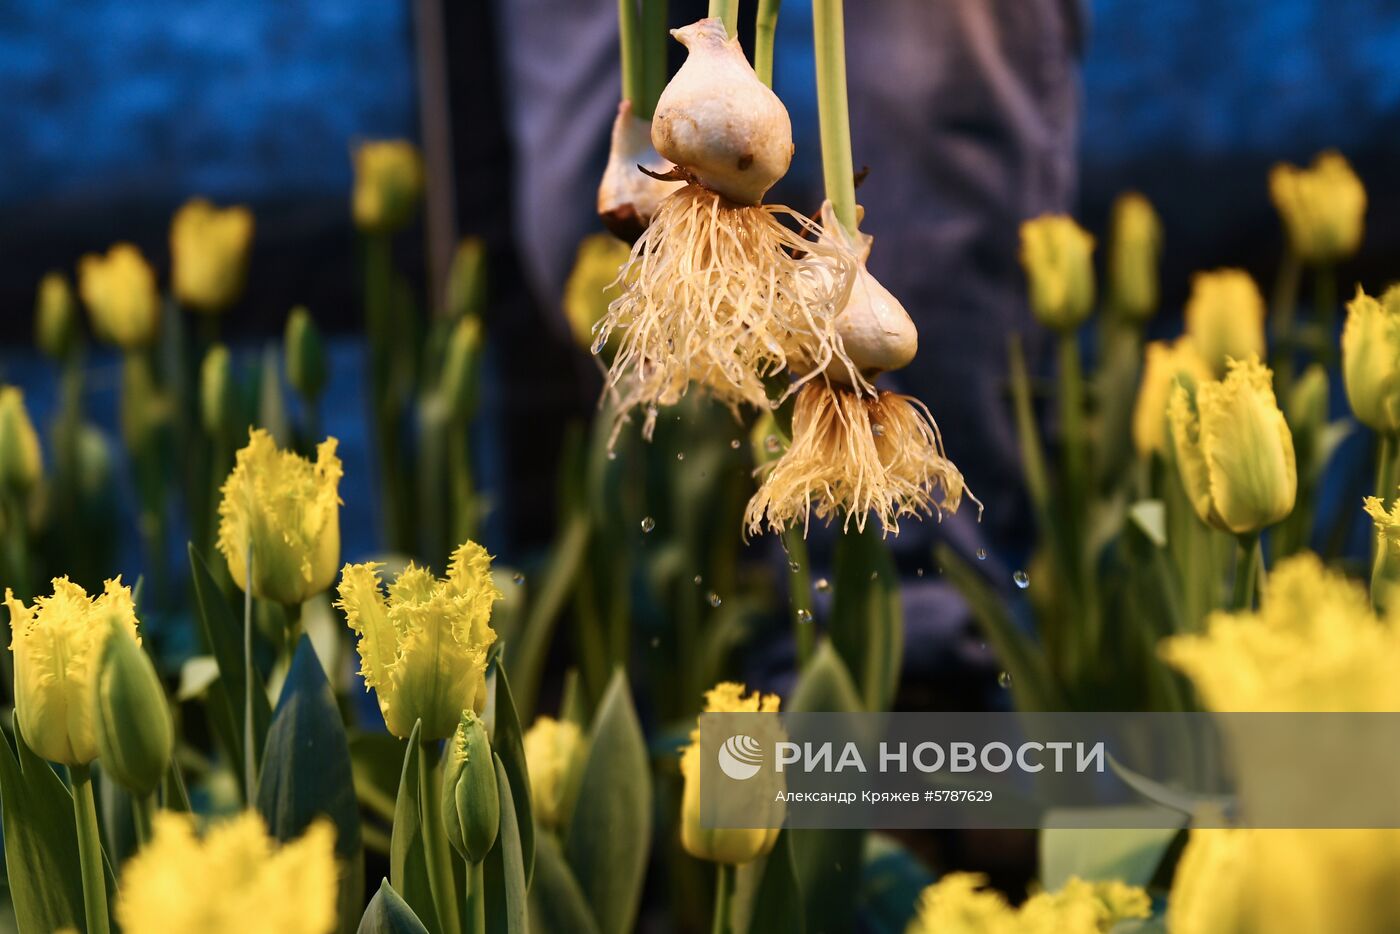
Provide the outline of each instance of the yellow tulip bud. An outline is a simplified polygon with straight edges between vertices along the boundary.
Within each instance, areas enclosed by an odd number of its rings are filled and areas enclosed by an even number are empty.
[[[630,249],[626,243],[607,233],[596,233],[587,237],[580,243],[574,264],[565,286],[563,308],[575,341],[580,347],[591,348],[594,340],[593,333],[594,326],[605,317],[610,302],[617,298],[621,290],[617,280],[621,268],[630,255]]]
[[[114,620],[110,622],[96,671],[93,704],[97,746],[104,771],[125,789],[138,796],[152,795],[165,776],[174,747],[173,725],[165,693],[153,664],[141,647],[137,638],[125,625]]]
[[[90,599],[84,589],[65,578],[53,579],[53,596],[37,598],[28,608],[7,589],[5,599],[10,615],[15,686],[15,714],[26,741],[42,758],[72,766],[85,765],[97,758],[99,750],[94,721],[97,674],[103,648],[113,622],[138,641],[132,592],[117,579],[107,581],[103,593]]]
[[[1306,487],[1320,476],[1325,464],[1323,460],[1323,436],[1327,425],[1329,398],[1329,387],[1326,369],[1321,364],[1313,363],[1307,367],[1294,384],[1285,403],[1286,418],[1292,430],[1299,471]]]
[[[342,572],[337,607],[345,612],[349,627],[359,635],[360,672],[368,688],[375,691],[388,731],[406,739],[420,719],[422,740],[444,739],[454,733],[464,709],[480,711],[485,704],[485,673],[487,652],[497,635],[490,625],[491,606],[503,596],[491,580],[490,557],[480,545],[468,541],[454,552],[446,579],[436,580],[430,571],[411,564],[383,592],[377,563],[346,565]]]
[[[414,218],[423,195],[424,183],[424,169],[419,151],[409,141],[366,141],[353,154],[355,178],[352,203],[354,222],[364,232],[389,234],[401,230]]]
[[[42,352],[53,358],[67,357],[78,341],[78,327],[76,301],[67,278],[60,272],[50,272],[43,277],[40,283],[35,308],[35,325],[36,341]]]
[[[448,316],[453,320],[470,315],[480,315],[484,310],[487,284],[486,273],[487,256],[485,242],[479,237],[465,237],[459,244],[454,254],[449,272],[446,294],[446,305]]]
[[[1196,350],[1218,376],[1225,375],[1228,359],[1245,360],[1253,354],[1263,360],[1267,352],[1264,320],[1265,304],[1257,285],[1247,272],[1237,269],[1221,269],[1210,272],[1200,272],[1194,275],[1185,311],[1186,332],[1193,340]]]
[[[1341,339],[1343,380],[1349,402],[1356,418],[1374,430],[1384,433],[1400,432],[1400,286],[1391,287],[1379,301],[1369,296],[1358,286],[1356,296],[1347,306],[1348,312]]]
[[[323,345],[316,325],[305,307],[297,306],[290,314],[286,325],[284,339],[284,356],[285,368],[289,384],[305,399],[314,400],[319,398],[324,389],[327,378],[327,369]]]
[[[523,742],[529,776],[533,811],[537,819],[546,827],[558,827],[564,817],[567,797],[577,764],[584,750],[584,738],[576,723],[540,715],[524,735]]]
[[[1159,263],[1162,244],[1162,228],[1160,220],[1150,201],[1138,192],[1128,192],[1118,197],[1113,206],[1107,276],[1111,308],[1133,321],[1145,321],[1156,312],[1159,302]]]
[[[1138,393],[1133,412],[1132,431],[1135,448],[1140,456],[1147,457],[1154,453],[1165,453],[1167,441],[1167,411],[1170,398],[1179,378],[1195,383],[1212,379],[1214,374],[1197,353],[1190,338],[1185,335],[1170,344],[1164,341],[1152,341],[1145,347],[1145,361]]]
[[[458,854],[469,863],[481,863],[496,841],[500,819],[500,797],[496,777],[494,755],[483,723],[471,709],[462,710],[459,724],[448,744],[444,755],[441,811],[450,844]]]
[[[692,731],[691,742],[682,752],[681,769],[684,782],[680,833],[683,846],[691,856],[713,862],[735,865],[747,863],[766,855],[773,849],[780,827],[744,829],[722,828],[705,828],[701,823],[699,729]],[[724,681],[706,693],[705,712],[752,712],[777,713],[780,699],[775,695],[745,694],[745,685]]]
[[[0,386],[0,488],[16,493],[22,493],[32,488],[42,475],[43,462],[39,438],[24,404],[22,390],[12,386]]]
[[[1177,464],[1184,488],[1198,516],[1210,526],[1236,534],[1254,533],[1286,517],[1294,506],[1297,483],[1295,456],[1291,433],[1274,397],[1271,372],[1254,357],[1246,361],[1232,361],[1224,380],[1200,382],[1193,396],[1186,386],[1176,386],[1169,405],[1169,418]]]
[[[336,453],[337,439],[329,438],[318,446],[315,464],[291,451],[280,451],[266,429],[252,429],[248,445],[237,453],[234,468],[222,488],[218,545],[234,582],[246,592],[251,585],[254,596],[293,606],[326,589],[333,583],[340,550],[338,485],[343,471]],[[246,578],[249,545],[253,555],[253,580]]]
[[[1316,157],[1311,167],[1306,169],[1284,163],[1275,165],[1270,173],[1269,184],[1272,199],[1283,220],[1292,250],[1306,263],[1317,265],[1332,264],[1355,253],[1360,244],[1367,201],[1365,188],[1344,157],[1334,150],[1327,150]]]
[[[91,254],[82,257],[79,266],[79,291],[92,319],[94,330],[98,337],[125,350],[133,350],[145,347],[153,341],[159,326],[160,302],[154,272],[136,247],[128,243],[117,243],[105,255]]]
[[[1044,215],[1022,223],[1020,259],[1028,281],[1031,307],[1037,319],[1046,326],[1058,331],[1070,331],[1079,326],[1092,311],[1095,297],[1095,283],[1092,256],[1095,240],[1071,218],[1064,215]]]
[[[250,210],[242,205],[221,209],[201,197],[189,200],[177,211],[172,221],[169,237],[172,260],[172,286],[177,299],[184,306],[201,313],[218,313],[233,305],[241,295],[245,284],[250,248],[254,233],[254,219]]]
[[[256,812],[250,811],[216,824],[200,840],[191,816],[164,811],[155,813],[153,839],[123,866],[115,908],[115,918],[124,934],[239,934],[251,930],[295,934],[329,934],[337,928],[338,870],[334,849],[335,831],[329,820],[315,820],[299,838],[279,845]]]

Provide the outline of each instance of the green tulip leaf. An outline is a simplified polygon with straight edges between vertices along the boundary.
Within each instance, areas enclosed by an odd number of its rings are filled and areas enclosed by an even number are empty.
[[[1088,881],[1105,881],[1120,880],[1129,885],[1146,886],[1152,881],[1173,843],[1181,832],[1181,827],[1123,829],[1054,827],[1057,812],[1051,811],[1046,816],[1047,826],[1040,831],[1040,882],[1050,891],[1060,889],[1073,875]],[[1132,812],[1145,813],[1150,820],[1161,820],[1161,812],[1154,807],[1130,806],[1121,809],[1125,815],[1125,823],[1131,820]],[[1094,812],[1096,817],[1105,816],[1100,808]]]
[[[382,880],[381,885],[365,910],[357,929],[357,934],[427,934],[427,928],[404,899],[398,893],[387,880]]]
[[[792,845],[792,831],[784,830],[779,835],[774,847],[762,864],[762,877],[754,894],[747,930],[756,934],[804,934],[806,927],[802,891],[798,882],[796,865]],[[746,867],[740,867],[742,873]]]
[[[512,799],[513,793],[508,775],[500,756],[495,754],[495,770],[500,796],[501,820],[496,844],[487,855],[483,868],[483,877],[486,894],[486,931],[490,934],[529,934],[528,911],[528,884],[523,859],[522,839],[516,820],[517,811]]]
[[[420,781],[421,753],[419,739],[421,722],[416,724],[407,744],[397,795],[390,850],[390,883],[419,918],[437,919],[425,849],[426,843],[420,821]]]
[[[523,744],[523,732],[504,667],[497,665],[495,672],[495,689],[494,722],[491,736],[492,746],[499,757],[510,783],[514,805],[514,818],[519,834],[526,886],[530,885],[533,877],[536,843],[528,771]]]
[[[84,922],[84,903],[72,798],[68,790],[49,765],[29,750],[17,728],[14,735],[19,758],[9,744],[0,737],[0,819],[3,823],[4,849],[9,888],[19,931],[49,932],[65,928],[81,929]]]
[[[864,530],[845,533],[837,539],[834,559],[835,577],[830,632],[831,641],[852,675],[866,710],[891,709],[897,690],[903,654],[903,619],[898,584],[898,575],[888,549],[871,523]]]
[[[552,835],[546,833],[539,836],[537,854],[537,869],[534,882],[529,890],[529,918],[533,934],[597,934],[598,927],[586,898],[563,856],[557,841]]]

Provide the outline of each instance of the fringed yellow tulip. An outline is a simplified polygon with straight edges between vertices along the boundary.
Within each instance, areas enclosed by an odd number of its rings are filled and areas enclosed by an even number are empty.
[[[154,273],[139,250],[130,243],[117,243],[105,255],[91,254],[82,257],[79,266],[79,290],[92,318],[94,330],[98,337],[127,351],[144,348],[154,340],[159,324],[160,302]]]
[[[246,592],[251,585],[254,596],[294,606],[332,585],[340,554],[340,540],[338,484],[342,474],[341,462],[335,453],[338,441],[330,437],[318,446],[315,464],[291,451],[280,451],[269,433],[262,429],[250,430],[249,444],[237,453],[234,468],[222,488],[218,545],[235,583]],[[247,577],[248,550],[251,544],[253,557],[252,582]]]
[[[1203,635],[1173,637],[1163,644],[1163,658],[1188,675],[1208,710],[1220,712],[1384,712],[1400,710],[1400,684],[1393,675],[1400,663],[1400,628],[1394,615],[1382,620],[1371,611],[1364,589],[1341,573],[1327,569],[1316,555],[1304,553],[1279,563],[1264,586],[1258,612],[1212,614]],[[1168,929],[1175,934],[1233,934],[1240,931],[1287,931],[1291,934],[1380,934],[1400,929],[1400,903],[1394,898],[1394,880],[1400,872],[1400,833],[1392,829],[1320,830],[1199,829],[1192,832],[1176,874],[1169,903]]]
[[[1092,256],[1095,240],[1070,217],[1062,215],[1043,215],[1023,223],[1020,230],[1021,242],[1020,258],[1028,281],[1031,307],[1037,319],[1044,325],[1060,332],[1073,330],[1085,320],[1092,310],[1095,297],[1095,283]]]
[[[37,598],[28,608],[7,589],[6,598],[13,638],[15,693],[15,714],[26,741],[41,757],[71,766],[88,765],[100,752],[94,722],[94,704],[98,667],[103,646],[114,621],[138,640],[132,592],[117,579],[107,581],[103,593],[90,599],[83,588],[65,578],[53,579],[53,596]]]
[[[188,308],[203,313],[219,313],[235,303],[241,295],[245,284],[249,252],[254,232],[254,217],[246,207],[238,206],[221,209],[204,199],[196,198],[185,203],[173,217],[169,235],[172,260],[172,286],[177,299]]]
[[[1287,516],[1293,510],[1297,489],[1297,473],[1292,436],[1273,394],[1271,372],[1254,358],[1247,361],[1231,361],[1228,374],[1223,380],[1201,382],[1193,394],[1184,384],[1175,387],[1168,410],[1175,453],[1185,491],[1200,519],[1213,527],[1239,535],[1255,533]]]
[[[415,216],[424,191],[424,170],[421,157],[415,146],[404,140],[365,142],[353,154],[355,178],[352,203],[354,221],[357,227],[368,233],[394,233],[404,228]]]
[[[1345,158],[1336,150],[1327,150],[1318,155],[1309,169],[1283,163],[1274,166],[1270,173],[1269,182],[1271,197],[1284,222],[1292,250],[1306,263],[1318,265],[1332,264],[1355,253],[1361,241],[1367,200],[1365,188]]]
[[[1244,360],[1252,354],[1264,359],[1266,355],[1265,304],[1257,285],[1248,273],[1239,269],[1222,269],[1194,274],[1185,312],[1186,332],[1192,339],[1198,352],[1219,377],[1225,374],[1228,359]]]
[[[1162,244],[1162,224],[1150,201],[1138,192],[1128,192],[1118,197],[1113,205],[1107,274],[1110,306],[1114,311],[1133,321],[1145,321],[1157,311],[1159,300],[1159,263]]]
[[[50,272],[43,277],[40,283],[35,308],[35,326],[36,342],[43,353],[56,359],[66,357],[77,341],[78,330],[76,301],[67,278],[60,272]]]
[[[337,880],[333,826],[324,820],[313,823],[300,838],[280,846],[268,833],[260,816],[250,811],[212,827],[200,840],[190,817],[162,811],[155,816],[153,839],[123,866],[115,909],[116,920],[125,934],[235,934],[255,930],[269,934],[328,934],[336,928]]]
[[[1143,889],[1116,881],[1092,883],[1073,876],[1058,892],[1037,892],[1015,909],[1001,893],[987,888],[987,877],[975,873],[955,872],[947,875],[924,890],[919,899],[916,916],[907,929],[908,934],[1102,934],[1111,930],[1118,922],[1150,917],[1150,900]]]
[[[43,462],[39,439],[24,403],[22,390],[12,386],[2,386],[0,390],[0,489],[13,493],[22,493],[32,488],[42,475]]]
[[[631,251],[628,245],[610,234],[596,233],[587,237],[580,243],[572,270],[566,282],[563,300],[563,308],[575,342],[582,348],[588,348],[593,344],[593,327],[607,315],[609,304],[622,292],[618,280],[619,270],[628,260]]]
[[[583,748],[583,736],[578,726],[570,721],[540,716],[525,734],[523,741],[530,781],[531,799],[535,816],[547,827],[557,827],[563,816],[566,796],[574,765]]]
[[[482,546],[468,541],[454,552],[446,579],[436,580],[430,571],[410,564],[383,593],[377,564],[346,565],[342,573],[337,606],[345,612],[349,626],[359,635],[358,648],[367,689],[374,689],[388,730],[401,738],[409,737],[417,720],[422,720],[421,739],[443,739],[453,734],[464,709],[480,710],[485,703],[485,671],[488,649],[497,637],[490,625],[491,606],[503,596],[490,577],[490,557]]]
[[[1214,373],[1197,353],[1190,338],[1184,336],[1171,343],[1155,340],[1146,345],[1144,368],[1133,413],[1132,432],[1135,448],[1140,456],[1147,457],[1154,453],[1165,453],[1167,441],[1167,413],[1169,401],[1179,378],[1195,383],[1212,380]]]
[[[680,831],[682,845],[691,856],[713,862],[731,865],[748,863],[771,852],[780,831],[779,827],[745,829],[707,828],[701,824],[700,777],[700,737],[697,729],[691,732],[691,742],[682,752],[681,769],[684,782]],[[745,697],[745,685],[724,681],[705,693],[705,709],[707,713],[721,712],[726,713],[749,712],[777,713],[780,699],[775,694],[761,695],[757,691]]]
[[[1343,379],[1349,402],[1356,418],[1376,431],[1386,433],[1400,432],[1400,286],[1393,286],[1378,300],[1368,295],[1358,286],[1356,297],[1347,305],[1348,312],[1341,339]]]

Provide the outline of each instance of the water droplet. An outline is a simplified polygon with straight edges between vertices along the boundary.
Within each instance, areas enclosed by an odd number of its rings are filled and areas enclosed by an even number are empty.
[[[820,592],[827,592],[830,588],[830,582],[825,578],[819,578],[814,585],[816,590]]]
[[[646,516],[641,521],[640,525],[643,533],[649,533],[655,528],[655,522],[654,518],[650,516]]]
[[[770,434],[765,438],[764,443],[765,450],[770,453],[776,453],[780,450],[781,444],[780,440],[776,434]]]
[[[999,686],[1004,689],[1009,689],[1012,684],[1012,677],[1008,671],[1002,671],[998,674],[997,681]]]
[[[722,600],[720,596],[712,590],[708,595],[708,601],[711,607],[717,608],[721,606]]]
[[[1028,574],[1023,570],[1018,570],[1013,573],[1013,580],[1016,586],[1021,589],[1027,589],[1030,584]]]
[[[986,560],[987,556],[987,551],[983,548],[978,548],[975,553],[977,560],[982,561]]]
[[[874,581],[878,579],[879,575],[877,571],[872,571],[870,577],[870,581]]]
[[[790,571],[795,574],[799,573],[802,567],[795,561],[790,561],[789,564]]]
[[[697,586],[701,585],[703,580],[702,576],[697,574],[693,579],[693,583]]]
[[[872,423],[871,429],[874,436],[879,437],[885,433],[885,429],[883,425],[879,423]]]
[[[525,582],[525,577],[523,573],[515,572],[512,577],[513,584],[520,585]]]
[[[809,623],[813,621],[813,614],[809,609],[801,608],[796,611],[796,615],[799,622],[804,623]]]
[[[659,636],[653,636],[650,641],[650,646],[654,649],[660,647],[660,640]]]
[[[730,445],[731,449],[738,450],[741,446],[741,442],[738,438],[731,440]]]
[[[684,461],[685,457],[684,452],[678,452],[676,455],[676,459],[679,461]]]
[[[611,450],[607,452],[607,458],[610,462],[616,460],[617,456],[616,451],[611,451]]]
[[[918,568],[916,571],[916,576],[920,578],[924,577],[925,570],[922,568]]]

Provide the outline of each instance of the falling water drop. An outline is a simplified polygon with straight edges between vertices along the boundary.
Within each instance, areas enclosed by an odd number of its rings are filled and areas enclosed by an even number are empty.
[[[702,576],[697,574],[693,579],[693,583],[697,586],[701,585],[703,580]]]
[[[776,434],[769,434],[764,441],[765,450],[770,453],[776,453],[780,450],[781,444],[780,440]]]
[[[518,571],[513,574],[512,578],[513,584],[520,585],[525,582],[525,575]]]
[[[676,455],[676,459],[679,461],[684,461],[685,457],[684,452],[678,452]]]
[[[791,573],[796,574],[800,572],[801,566],[795,561],[790,561],[789,566]]]
[[[650,641],[651,648],[655,649],[660,646],[660,640],[659,636],[653,636]]]
[[[1020,589],[1027,589],[1030,584],[1028,574],[1023,570],[1016,570],[1013,574],[1013,580],[1016,586]]]
[[[640,525],[643,533],[649,533],[655,528],[655,522],[654,518],[650,516],[646,516],[641,521]]]
[[[712,590],[708,595],[708,601],[711,607],[717,608],[721,606],[722,600],[720,596]]]
[[[813,615],[810,609],[801,608],[796,611],[796,616],[799,622],[804,623],[810,623],[813,619]]]
[[[871,428],[873,435],[877,437],[883,436],[885,429],[883,425],[879,423],[872,423]]]
[[[1002,671],[998,674],[997,681],[999,686],[1004,689],[1009,689],[1012,684],[1012,677],[1008,671]]]
[[[916,571],[916,576],[920,578],[924,577],[925,570],[922,568],[918,568]]]
[[[977,560],[982,561],[986,560],[987,556],[987,551],[983,548],[978,548],[975,553]]]
[[[827,592],[830,588],[830,582],[824,577],[818,579],[815,583],[815,589],[820,592]]]
[[[617,452],[611,450],[607,452],[607,459],[610,461],[615,461],[617,457]]]
[[[730,445],[731,449],[738,450],[741,446],[741,442],[738,438],[731,440]]]

